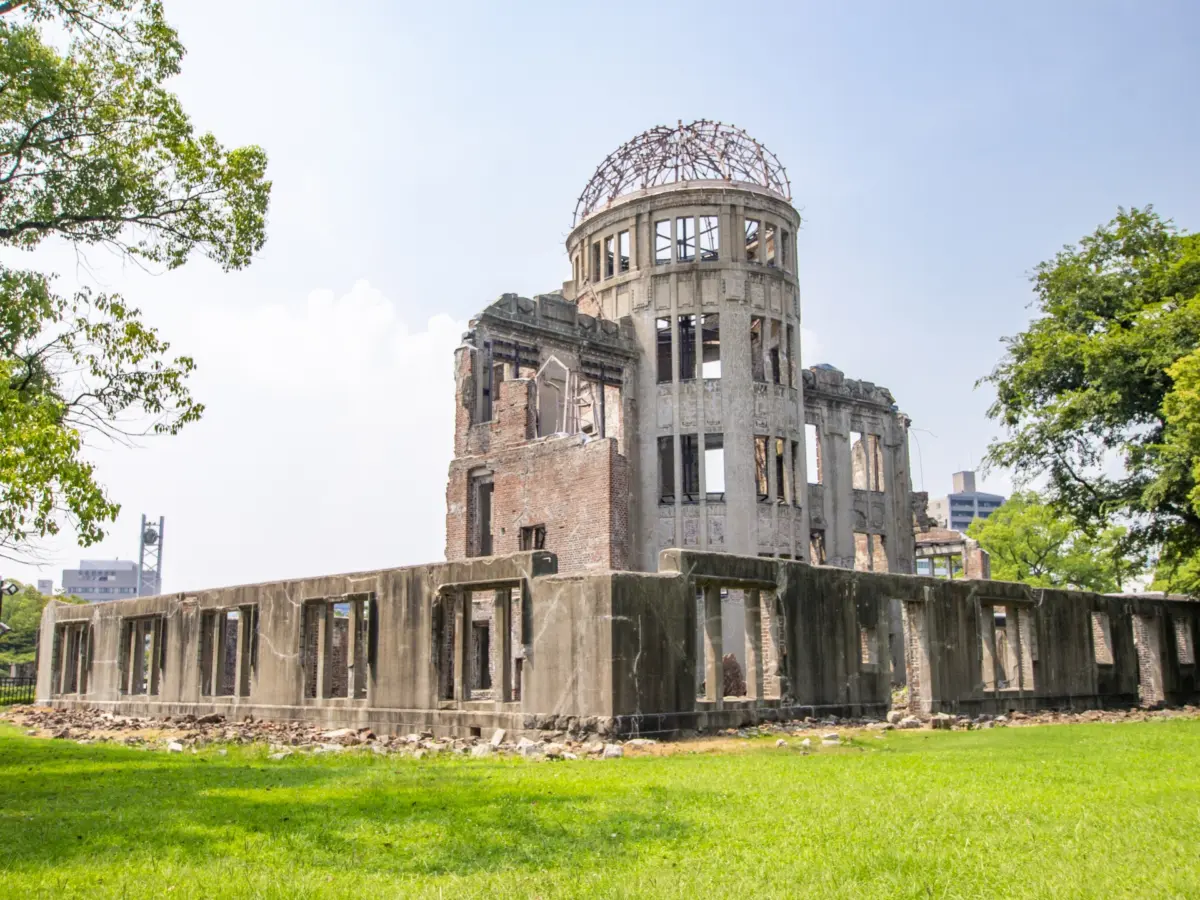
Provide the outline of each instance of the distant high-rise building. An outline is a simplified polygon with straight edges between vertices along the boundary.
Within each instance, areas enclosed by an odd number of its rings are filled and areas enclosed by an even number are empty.
[[[53,596],[53,581],[50,579],[39,579],[37,582],[37,589],[42,595]]]
[[[976,491],[975,473],[971,471],[962,471],[953,474],[953,492],[942,498],[931,500],[928,507],[929,513],[938,523],[940,527],[964,533],[974,518],[986,518],[1007,500],[1004,496]]]
[[[63,593],[93,602],[127,598],[137,596],[138,574],[137,564],[132,560],[81,560],[78,569],[67,569],[62,572]]]

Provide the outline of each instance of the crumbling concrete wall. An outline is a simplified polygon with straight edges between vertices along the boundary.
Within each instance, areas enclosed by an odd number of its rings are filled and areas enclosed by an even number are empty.
[[[778,559],[673,549],[663,552],[657,574],[607,571],[559,574],[553,553],[536,552],[78,606],[51,602],[43,613],[37,701],[58,706],[90,705],[132,715],[209,714],[317,722],[397,733],[426,729],[445,735],[501,727],[517,732],[546,729],[659,734],[821,714],[882,716],[889,706],[891,681],[889,605],[901,604],[911,704],[916,710],[982,713],[1024,709],[1196,702],[1200,697],[1195,655],[1200,603],[1035,589],[1009,583],[953,581],[822,567]],[[743,618],[741,696],[724,696],[725,618],[735,608]],[[721,590],[741,591],[741,605],[723,604]]]

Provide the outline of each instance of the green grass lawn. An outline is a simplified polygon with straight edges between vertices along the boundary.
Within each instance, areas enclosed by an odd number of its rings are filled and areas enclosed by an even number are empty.
[[[963,732],[905,732],[806,757],[763,740],[746,753],[544,763],[453,758],[419,761],[354,754],[267,760],[261,748],[174,754],[26,738],[12,727],[0,730],[0,896],[312,896],[403,897],[812,896],[893,897],[1200,896],[1200,720],[1118,725],[1078,725]]]

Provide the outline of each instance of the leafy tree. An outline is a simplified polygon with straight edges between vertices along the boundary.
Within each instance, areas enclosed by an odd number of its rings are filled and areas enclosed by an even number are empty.
[[[1041,502],[1036,494],[1017,492],[987,518],[973,520],[966,533],[990,554],[991,576],[998,580],[1014,581],[1040,587],[1071,587],[1102,592],[1118,591],[1129,577],[1144,568],[1144,562],[1127,560],[1122,544],[1126,529],[1115,525],[1092,537],[1078,527],[1070,517]]]
[[[227,269],[244,267],[263,243],[270,184],[265,178],[266,154],[255,146],[227,150],[210,134],[197,134],[177,98],[163,85],[179,69],[184,51],[174,30],[164,20],[160,0],[12,0],[0,3],[0,246],[30,251],[51,237],[79,245],[102,245],[140,263],[175,268],[199,251]],[[76,528],[84,546],[99,540],[120,509],[99,483],[83,452],[88,438],[175,433],[203,413],[186,385],[195,364],[186,356],[170,358],[168,344],[119,296],[87,291],[66,298],[53,292],[53,275],[0,264],[0,556],[25,556],[38,539],[58,532],[64,520]],[[50,43],[42,31],[49,25],[62,40]]]
[[[32,586],[24,586],[17,594],[3,599],[1,620],[13,630],[0,636],[0,666],[4,667],[4,671],[0,671],[0,676],[7,675],[7,667],[12,664],[30,663],[34,661],[42,612],[45,606],[52,598],[40,593]],[[83,603],[84,601],[68,596],[63,596],[56,599],[72,603]]]
[[[1200,235],[1182,233],[1149,208],[1120,210],[1112,221],[1035,269],[1035,318],[1026,331],[1006,340],[1007,353],[990,375],[980,381],[996,388],[996,399],[988,414],[1003,425],[1007,434],[989,447],[986,463],[1012,469],[1021,484],[1045,477],[1045,499],[1068,516],[1075,527],[1093,536],[1104,533],[1116,518],[1129,524],[1119,543],[1132,556],[1158,549],[1167,558],[1189,560],[1200,552],[1200,506],[1197,502],[1199,448],[1195,390],[1200,362],[1189,360],[1200,346]]]

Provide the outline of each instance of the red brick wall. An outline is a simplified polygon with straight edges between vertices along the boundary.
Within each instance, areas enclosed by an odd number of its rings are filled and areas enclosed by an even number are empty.
[[[492,510],[493,554],[500,555],[519,551],[521,527],[537,525],[546,526],[546,549],[558,555],[560,573],[586,569],[624,569],[628,567],[629,497],[629,463],[618,451],[617,439],[584,440],[582,434],[534,439],[536,388],[532,379],[514,379],[499,384],[490,422],[470,425],[471,392],[460,387],[456,419],[455,460],[451,463],[447,489],[446,556],[450,561],[471,555],[471,472],[490,472],[493,481]],[[460,349],[456,367],[459,386],[470,383],[472,355]]]

